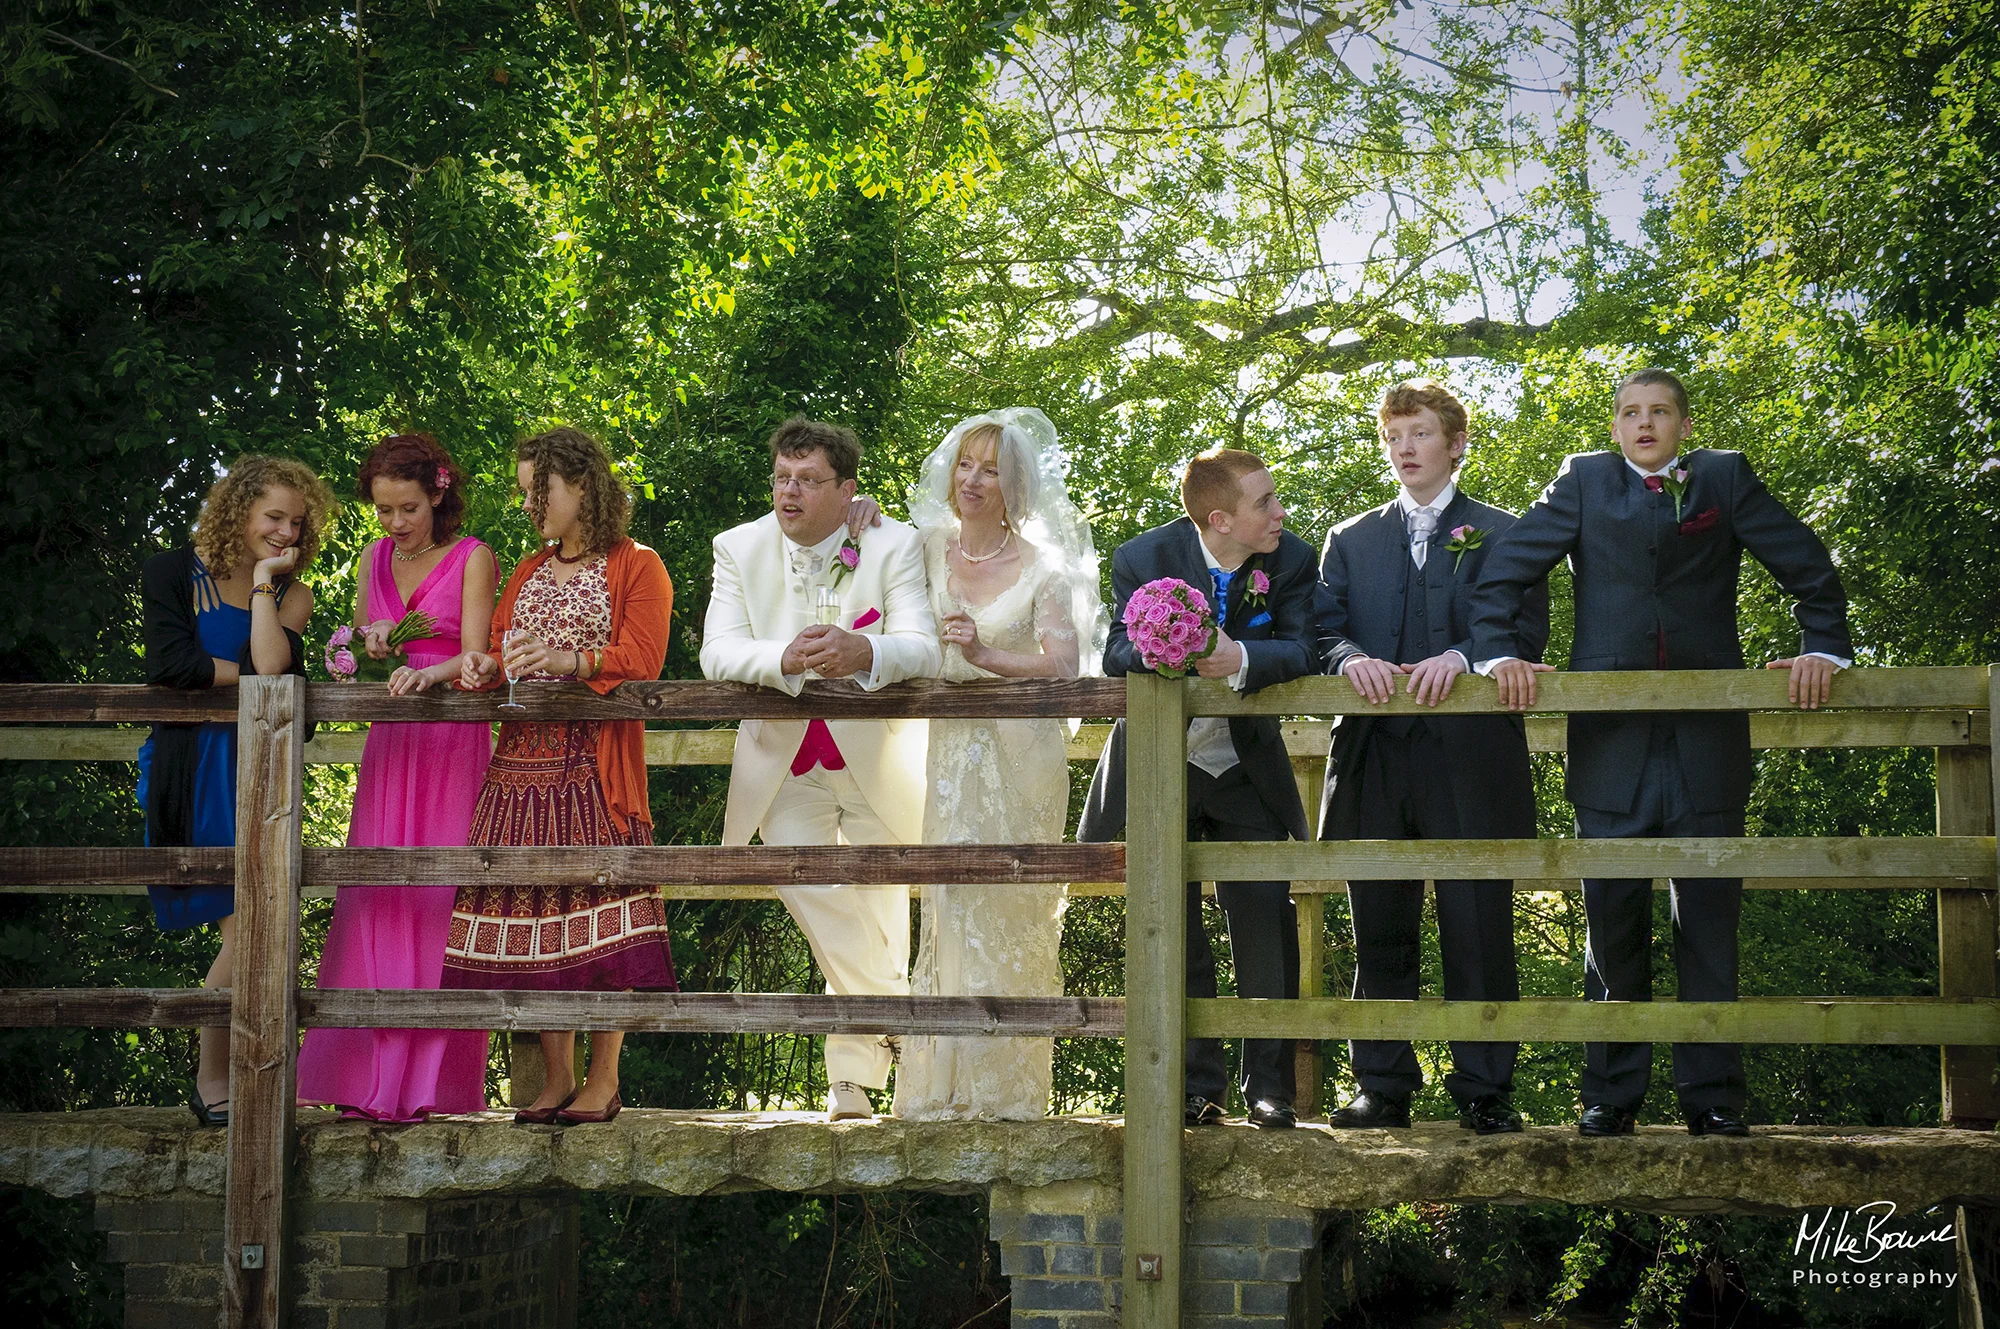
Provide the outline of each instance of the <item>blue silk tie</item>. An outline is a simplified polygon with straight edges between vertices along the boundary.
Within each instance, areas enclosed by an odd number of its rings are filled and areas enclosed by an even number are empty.
[[[1233,574],[1219,569],[1211,569],[1216,591],[1216,618],[1219,625],[1226,620],[1227,614],[1228,593]]]

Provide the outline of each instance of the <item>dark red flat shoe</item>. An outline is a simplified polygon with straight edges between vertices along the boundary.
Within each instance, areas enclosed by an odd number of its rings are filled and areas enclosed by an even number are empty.
[[[518,1109],[514,1116],[514,1123],[543,1125],[552,1124],[559,1113],[568,1108],[574,1101],[579,1091],[574,1091],[559,1104],[550,1108],[537,1109],[533,1107]]]
[[[617,1116],[622,1106],[619,1094],[616,1091],[602,1111],[590,1112],[576,1112],[565,1107],[554,1114],[554,1124],[567,1127],[582,1124],[593,1124],[609,1122]]]

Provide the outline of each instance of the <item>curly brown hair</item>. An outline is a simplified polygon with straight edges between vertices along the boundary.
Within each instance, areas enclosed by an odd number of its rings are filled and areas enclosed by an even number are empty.
[[[631,496],[612,470],[611,459],[602,444],[588,434],[568,426],[558,426],[520,441],[516,447],[517,461],[533,463],[532,479],[527,496],[527,511],[539,531],[546,508],[550,473],[558,475],[578,492],[580,536],[583,556],[603,555],[625,537],[633,506]]]
[[[363,463],[356,479],[359,498],[372,503],[374,482],[380,478],[418,483],[433,501],[433,540],[441,543],[456,534],[463,520],[465,473],[433,435],[420,431],[386,437],[373,447]]]
[[[252,508],[270,490],[281,487],[293,489],[306,504],[305,520],[298,544],[299,558],[288,577],[298,577],[315,560],[337,502],[332,491],[305,463],[286,457],[247,453],[239,455],[226,474],[217,480],[206,497],[194,531],[194,550],[216,580],[226,580],[236,562]]]

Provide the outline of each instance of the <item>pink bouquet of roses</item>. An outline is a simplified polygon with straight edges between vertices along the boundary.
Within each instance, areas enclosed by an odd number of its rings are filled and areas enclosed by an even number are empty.
[[[1129,600],[1121,620],[1143,663],[1164,677],[1184,678],[1193,662],[1209,654],[1214,645],[1216,624],[1208,599],[1201,592],[1180,579],[1168,577],[1139,586]]]
[[[323,660],[329,675],[337,681],[347,682],[362,678],[372,681],[386,681],[401,662],[393,658],[377,661],[365,653],[365,634],[350,625],[341,625],[330,635]],[[392,651],[408,642],[433,635],[436,628],[435,619],[427,613],[413,610],[397,623],[387,637]]]

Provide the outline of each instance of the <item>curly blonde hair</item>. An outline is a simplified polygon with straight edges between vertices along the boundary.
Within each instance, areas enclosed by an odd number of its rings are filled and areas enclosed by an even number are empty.
[[[226,580],[237,559],[251,510],[270,490],[280,487],[290,488],[302,497],[307,511],[298,546],[299,558],[288,577],[298,577],[313,563],[337,503],[331,490],[307,465],[292,458],[250,453],[241,454],[226,473],[214,483],[205,500],[194,531],[194,549],[215,580]]]
[[[557,474],[578,493],[580,537],[584,556],[603,555],[625,537],[633,506],[629,493],[613,471],[609,455],[601,443],[588,434],[568,426],[559,426],[522,440],[516,446],[517,461],[531,462],[533,469],[526,510],[539,531],[546,508],[549,474]]]

